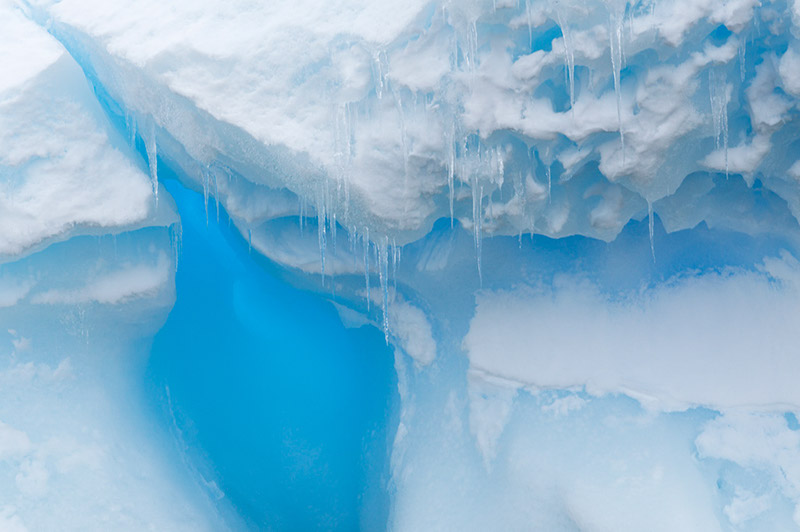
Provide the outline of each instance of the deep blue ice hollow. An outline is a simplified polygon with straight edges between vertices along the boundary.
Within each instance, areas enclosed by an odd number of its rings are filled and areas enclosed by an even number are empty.
[[[213,481],[251,528],[283,530],[382,529],[388,517],[388,451],[395,424],[390,421],[398,392],[391,351],[384,343],[383,334],[372,326],[346,330],[333,306],[319,296],[294,288],[276,275],[269,262],[248,250],[247,242],[231,227],[225,214],[208,219],[201,194],[188,190],[173,179],[164,183],[176,201],[182,222],[182,247],[176,279],[177,299],[165,325],[154,340],[146,383],[164,416],[187,451],[187,459],[208,482]]]

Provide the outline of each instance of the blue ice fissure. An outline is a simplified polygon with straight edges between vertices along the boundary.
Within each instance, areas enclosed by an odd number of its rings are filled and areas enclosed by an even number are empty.
[[[344,530],[384,528],[388,513],[388,450],[393,424],[390,420],[397,388],[391,351],[385,346],[382,333],[372,327],[346,330],[331,303],[274,277],[249,254],[247,244],[225,220],[207,222],[201,194],[186,189],[176,181],[166,181],[167,188],[176,201],[183,225],[183,243],[176,280],[177,300],[167,322],[154,340],[147,378],[154,395],[161,400],[167,423],[175,423],[188,451],[188,458],[208,481],[212,479],[251,528],[286,530]]]

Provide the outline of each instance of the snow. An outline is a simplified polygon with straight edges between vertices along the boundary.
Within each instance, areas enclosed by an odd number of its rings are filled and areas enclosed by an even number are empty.
[[[109,527],[119,530],[163,529],[180,530],[220,530],[217,513],[187,475],[163,433],[147,420],[137,403],[138,392],[130,383],[143,354],[135,346],[160,326],[174,299],[174,267],[166,229],[157,227],[124,233],[99,242],[93,237],[74,237],[2,266],[5,274],[27,289],[11,305],[0,309],[0,323],[9,328],[0,335],[0,458],[3,464],[0,487],[4,505],[2,526],[15,526],[25,529],[99,530]]]
[[[0,156],[0,171],[5,178],[0,187],[0,255],[17,255],[48,239],[60,237],[81,227],[110,227],[123,228],[142,222],[153,211],[150,188],[143,174],[122,151],[113,145],[109,138],[118,135],[108,124],[78,66],[58,43],[20,13],[3,6],[2,25],[10,31],[0,30],[0,52],[10,63],[0,86],[0,142],[4,147]]]
[[[424,312],[416,306],[404,301],[392,301],[389,306],[388,317],[390,330],[397,341],[398,346],[419,365],[425,366],[433,362],[436,356],[436,343],[433,337],[431,326]]]
[[[784,54],[780,57],[779,69],[782,81],[782,86],[786,91],[794,96],[800,95],[800,56],[791,45]]]
[[[732,411],[709,422],[696,441],[698,451],[702,457],[710,457],[730,461],[743,467],[766,472],[770,484],[796,504],[793,518],[795,526],[800,526],[800,470],[799,466],[800,433],[790,428],[785,417],[781,415]],[[774,508],[773,493],[756,494],[740,492],[724,510],[735,525],[748,521]]]
[[[777,409],[791,405],[800,405],[800,395],[793,376],[800,370],[795,355],[785,348],[800,341],[793,319],[800,313],[797,296],[800,285],[800,263],[786,252],[781,256],[767,258],[757,271],[730,271],[678,278],[648,291],[619,294],[610,299],[588,281],[564,276],[551,288],[518,288],[511,292],[491,292],[481,295],[463,345],[473,370],[541,388],[583,388],[594,396],[623,392],[656,409],[682,409],[698,405],[720,408],[748,406]],[[569,333],[579,323],[580,334]]]
[[[509,3],[467,2],[426,7],[424,2],[271,2],[267,7],[246,2],[139,2],[69,0],[33,3],[36,18],[50,21],[52,30],[138,128],[155,131],[161,153],[181,167],[187,181],[207,188],[207,169],[213,165],[244,182],[267,186],[277,193],[300,196],[293,213],[305,202],[348,229],[370,227],[375,242],[385,237],[407,243],[425,235],[436,219],[448,215],[451,183],[459,190],[453,206],[455,218],[469,220],[485,234],[543,233],[554,238],[578,234],[611,241],[648,204],[673,195],[687,175],[707,170],[741,173],[749,180],[761,170],[773,174],[784,156],[769,140],[792,126],[791,103],[781,92],[792,93],[792,42],[783,56],[745,44],[757,24],[777,25],[773,9],[752,0],[648,2],[628,7],[600,2]],[[466,189],[486,198],[508,194],[513,173],[533,164],[543,171],[556,160],[565,162],[565,173],[551,183],[552,214],[534,202],[498,216],[497,223],[477,223],[474,216],[487,216],[485,202],[472,212]],[[559,191],[580,171],[625,188],[613,215],[591,215]],[[709,146],[716,115],[705,83],[713,69],[729,99],[725,115],[731,148]],[[214,178],[215,195],[243,229],[252,229],[250,208],[243,211],[249,188]],[[503,171],[478,163],[497,151],[505,152]],[[759,134],[740,139],[748,119]],[[789,198],[779,181],[769,189]],[[738,70],[749,75],[744,82],[732,73]],[[560,26],[562,37],[546,33]],[[778,32],[775,40],[792,40]]]
[[[0,43],[0,53],[4,58],[5,68],[0,79],[0,94],[12,89],[21,87],[28,81],[40,74],[65,54],[63,47],[18,12],[12,10],[4,3],[0,7],[3,11],[3,17],[0,21],[1,33],[3,37]]]
[[[81,303],[94,302],[105,304],[119,304],[138,298],[153,296],[166,287],[171,279],[171,263],[163,251],[158,257],[157,262],[154,266],[144,265],[127,265],[110,273],[99,275],[84,286],[77,289],[69,290],[54,289],[32,295],[31,302],[35,304],[66,304],[73,305]]]
[[[797,317],[800,313],[800,160],[797,135],[800,88],[800,2],[741,0],[598,1],[316,1],[0,0],[0,324],[0,461],[0,528],[12,530],[71,528],[199,530],[242,527],[217,484],[194,470],[185,446],[145,421],[131,391],[153,338],[175,302],[182,217],[162,183],[173,178],[204,195],[206,229],[230,223],[253,260],[288,282],[333,301],[343,327],[377,326],[394,351],[400,401],[391,451],[389,530],[780,530],[800,526],[800,461],[796,414],[800,407]],[[260,334],[272,325],[240,306],[235,317]],[[232,270],[204,281],[209,291],[241,274]]]
[[[214,530],[225,529],[217,512],[180,464],[163,431],[146,419],[131,377],[141,371],[142,344],[160,326],[174,299],[174,261],[170,229],[179,219],[168,196],[156,206],[151,185],[140,161],[106,115],[80,67],[61,44],[10,2],[0,2],[0,158],[0,440],[0,529],[9,531],[46,530]]]

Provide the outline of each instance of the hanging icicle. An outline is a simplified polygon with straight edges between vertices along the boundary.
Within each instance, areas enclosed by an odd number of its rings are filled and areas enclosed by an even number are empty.
[[[363,240],[364,255],[363,259],[365,280],[367,312],[369,314],[370,304],[370,264],[369,253],[370,249],[369,228],[365,226],[362,238]]]
[[[716,149],[724,148],[725,174],[727,179],[729,173],[728,152],[728,116],[727,112],[728,96],[728,87],[724,72],[712,67],[709,71],[709,90]]]
[[[150,119],[149,126],[145,134],[145,148],[147,155],[152,188],[156,207],[158,204],[158,185],[157,162],[157,148],[155,122]]]
[[[609,40],[613,79],[617,108],[617,115],[623,168],[625,164],[625,142],[621,114],[621,110],[622,106],[621,101],[621,72],[623,61],[623,54],[622,29],[624,17],[620,12],[612,12],[609,21]]]
[[[378,255],[379,277],[382,294],[382,324],[387,346],[389,342],[389,330],[388,307],[389,303],[388,282],[388,237],[384,236],[375,247]]]

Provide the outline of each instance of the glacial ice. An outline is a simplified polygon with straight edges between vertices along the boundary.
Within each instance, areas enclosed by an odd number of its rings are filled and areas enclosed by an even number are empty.
[[[148,182],[131,151],[107,119],[75,61],[57,41],[16,9],[0,4],[0,53],[4,70],[0,80],[0,135],[3,147],[0,157],[0,348],[0,500],[0,530],[56,530],[143,529],[151,526],[175,530],[211,530],[223,525],[218,512],[204,494],[181,468],[165,434],[132,405],[139,396],[128,375],[139,374],[147,354],[146,341],[159,329],[174,300],[174,260],[170,230],[178,221],[177,212],[165,201],[156,210]]]
[[[389,436],[386,528],[394,530],[797,530],[800,526],[799,352],[800,152],[797,133],[800,90],[800,2],[777,0],[618,0],[300,1],[0,0],[0,334],[6,336],[0,375],[0,529],[76,529],[231,529],[291,526],[377,525],[367,502],[336,522],[326,511],[375,492],[351,486],[331,508],[301,517],[258,498],[270,479],[246,480],[247,460],[228,460],[210,448],[259,431],[209,436],[202,427],[218,423],[197,398],[225,372],[198,364],[195,372],[178,368],[180,343],[203,350],[197,338],[186,339],[200,309],[231,310],[206,329],[242,333],[213,352],[220,364],[254,363],[257,342],[281,346],[271,363],[298,381],[265,380],[299,405],[315,393],[338,393],[334,382],[361,361],[378,383],[378,369],[329,344],[330,355],[346,360],[326,385],[313,387],[296,374],[297,351],[269,326],[292,332],[285,316],[318,316],[304,326],[343,339],[342,327],[376,326],[393,350],[399,400],[383,418]],[[316,451],[287,432],[255,477],[294,459],[296,488],[321,470],[307,465],[337,441],[318,436]],[[147,368],[169,368],[171,427],[160,426],[139,407],[136,384]],[[249,303],[258,270],[333,304],[339,315],[284,296]],[[203,210],[173,199],[162,184],[171,178],[202,194]],[[263,406],[265,418],[294,429],[277,399]],[[216,231],[228,223],[242,236],[215,245]],[[182,267],[181,223],[195,232]],[[317,378],[331,360],[317,356],[307,379]],[[359,482],[378,482],[381,458]],[[256,368],[231,397],[255,387]],[[225,362],[223,346],[235,346],[239,357]],[[350,463],[352,446],[329,467]],[[210,253],[208,280],[198,248]],[[206,226],[208,246],[196,244]]]

